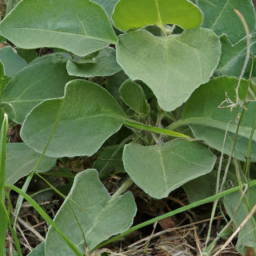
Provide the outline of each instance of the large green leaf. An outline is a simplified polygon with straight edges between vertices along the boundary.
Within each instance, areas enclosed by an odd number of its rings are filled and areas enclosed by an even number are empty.
[[[11,77],[28,65],[26,61],[13,51],[12,47],[7,47],[0,49],[0,60],[2,63],[4,67],[4,72],[5,76]]]
[[[232,147],[237,126],[236,121],[238,114],[242,111],[238,106],[231,111],[230,112],[230,107],[222,108],[217,108],[225,99],[225,93],[233,101],[237,100],[235,90],[238,82],[238,78],[224,77],[219,77],[201,86],[195,91],[185,105],[181,120],[171,125],[169,129],[173,129],[182,125],[189,125],[191,128],[196,138],[200,140],[204,140],[208,145],[220,151],[221,152],[225,133],[228,123],[231,121],[228,127],[228,132],[223,153],[230,154]],[[251,130],[256,118],[256,102],[249,102],[246,106],[249,110],[244,112],[240,123],[239,134],[236,144],[235,151],[235,156],[240,160],[245,161],[247,149],[248,140]],[[240,87],[239,96],[241,100],[245,99],[247,93],[248,81],[242,79]],[[251,155],[251,161],[256,162],[256,135],[254,135],[253,139]]]
[[[125,103],[127,105],[140,115],[145,116],[149,113],[150,109],[150,107],[146,99],[146,97],[142,88],[139,84],[133,82],[129,79],[128,78],[121,86],[119,90],[120,91],[120,95],[122,99]]]
[[[167,37],[156,37],[144,30],[133,32],[120,36],[117,46],[117,60],[128,76],[133,80],[140,79],[149,86],[157,97],[160,107],[167,111],[173,110],[179,106],[188,99],[193,91],[201,84],[207,82],[218,64],[221,53],[221,46],[218,38],[211,30],[199,28],[188,30],[179,36],[175,35]]]
[[[224,197],[224,202],[225,208],[228,214],[232,219],[237,229],[245,219],[254,205],[256,204],[256,187],[249,187],[244,199],[241,202],[241,203],[237,209],[236,208],[238,204],[241,197],[241,192],[232,193]],[[246,247],[254,247],[256,250],[256,219],[253,215],[246,223],[239,232],[238,241],[236,247],[239,252],[243,255],[245,254]],[[235,215],[233,215],[235,211]]]
[[[245,61],[247,46],[247,39],[245,38],[234,45],[232,45],[226,35],[220,37],[221,42],[222,46],[222,53],[219,64],[215,72],[217,72],[223,75],[239,77]],[[255,48],[256,44],[256,35],[255,33],[251,35],[251,47]],[[249,60],[244,76],[249,77],[251,66],[251,60]]]
[[[84,235],[89,251],[97,245],[111,236],[125,231],[131,226],[136,210],[136,206],[131,192],[129,192],[109,203],[108,202],[111,198],[111,197],[105,188],[100,182],[96,170],[91,169],[80,173],[75,177],[73,186],[67,198],[61,207],[54,220],[63,233],[84,253],[85,249],[83,237]],[[58,234],[55,229],[51,228],[47,234],[45,251],[47,256],[73,255],[71,250]]]
[[[192,142],[176,139],[161,145],[157,145],[144,147],[138,144],[131,143],[125,147],[123,157],[125,170],[130,176],[136,184],[152,197],[159,199],[165,197],[167,197],[170,192],[187,182],[198,177],[208,173],[211,171],[216,160],[216,158],[208,149],[198,142]]]
[[[148,25],[157,25],[161,27],[165,24],[174,24],[178,25],[184,29],[188,29],[195,28],[200,26],[202,21],[202,13],[195,5],[190,2],[186,0],[120,0],[116,5],[114,10],[113,17],[114,25],[119,29],[127,31],[133,29],[141,28]]]
[[[105,76],[110,76],[122,70],[118,64],[117,65],[115,50],[112,48],[107,47],[107,48],[102,49],[99,53],[95,58],[93,58],[91,63],[81,63],[74,61],[68,61],[67,66],[67,70],[69,74],[70,75],[82,77],[86,77]]]
[[[12,108],[6,108],[6,111],[14,121],[18,123],[23,123],[24,119],[28,112],[32,110],[36,105],[45,100],[51,98],[56,98],[60,97],[64,95],[64,88],[66,83],[72,79],[67,73],[66,68],[66,60],[62,60],[56,61],[54,55],[51,62],[51,58],[47,57],[47,61],[39,60],[33,62],[27,67],[22,70],[14,76],[11,80],[8,85],[2,93],[1,102],[2,103],[10,106]]]
[[[29,174],[33,169],[37,163],[41,155],[37,153],[30,148],[24,143],[8,143],[6,146],[6,175],[5,184],[13,184],[21,178]],[[41,161],[38,167],[37,166],[37,171],[44,172],[48,171],[55,166],[57,159],[44,156]]]
[[[30,256],[45,256],[45,242],[43,242],[41,243],[34,248],[33,251],[32,251],[27,255]]]
[[[64,49],[72,52],[80,56],[84,56],[96,51],[116,42],[116,36],[112,28],[109,20],[105,12],[101,6],[88,0],[75,0],[71,1],[67,0],[47,0],[43,1],[39,0],[25,0],[20,2],[12,12],[7,15],[5,19],[1,22],[0,29],[2,35],[19,47],[26,49],[44,47],[55,47]]]
[[[27,116],[22,127],[21,134],[23,141],[35,150],[42,153],[50,136],[52,136],[50,144],[46,151],[46,155],[53,157],[57,157],[85,155],[91,155],[95,153],[105,141],[109,137],[120,129],[125,118],[124,114],[120,107],[111,95],[104,89],[96,84],[83,80],[73,80],[66,85],[65,90],[65,96],[61,98],[47,100],[36,106]]]
[[[251,0],[198,0],[198,4],[199,8],[203,11],[204,15],[204,21],[202,26],[214,30],[217,35],[221,35],[226,34],[232,43],[234,44],[244,37],[246,36],[245,30],[243,25],[239,17],[234,11],[235,8],[243,15],[245,19],[250,31],[253,31],[255,27],[255,13],[253,5]]]
[[[112,15],[115,4],[120,0],[107,0],[109,1],[103,0],[90,0],[93,2],[97,3],[102,6],[108,15],[110,20],[112,19]]]

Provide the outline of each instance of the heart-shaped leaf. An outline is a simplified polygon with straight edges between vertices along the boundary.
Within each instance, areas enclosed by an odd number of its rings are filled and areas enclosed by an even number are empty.
[[[119,130],[123,123],[125,116],[121,108],[107,91],[98,85],[84,80],[73,80],[66,85],[64,98],[47,100],[36,106],[27,116],[22,127],[21,136],[24,142],[36,151],[42,153],[50,137],[51,141],[46,151],[46,155],[53,157],[61,157],[68,156],[70,157],[82,155],[91,155],[95,153],[105,141],[106,139]]]
[[[237,126],[236,122],[238,115],[242,110],[238,107],[234,108],[231,113],[230,107],[218,108],[225,99],[225,93],[229,97],[231,101],[235,102],[236,98],[235,88],[236,88],[238,82],[238,78],[226,77],[219,77],[199,87],[192,95],[185,105],[183,112],[182,119],[171,125],[169,129],[174,129],[182,125],[189,125],[191,128],[195,137],[200,140],[204,140],[208,145],[220,151],[222,150],[225,132],[228,129],[227,137],[225,142],[224,153],[229,154],[230,156],[233,144]],[[247,153],[248,141],[251,131],[251,130],[256,118],[256,102],[249,101],[247,106],[248,111],[245,111],[241,118],[239,129],[238,138],[236,142],[235,153],[236,158],[240,160],[245,161]],[[248,85],[248,81],[242,79],[240,86],[239,96],[241,100],[244,100],[247,94]],[[256,136],[254,134],[252,144],[251,161],[256,162]],[[233,103],[227,103],[226,106],[227,106]]]
[[[8,143],[6,146],[6,175],[5,184],[13,184],[21,178],[25,176],[31,172],[37,163],[41,156],[41,155],[37,153],[30,148],[24,143]],[[56,158],[51,158],[44,156],[41,161],[38,167],[37,166],[37,171],[44,172],[49,171],[56,163]]]
[[[21,1],[11,13],[9,13],[1,23],[0,28],[2,35],[19,47],[27,49],[45,47],[55,47],[64,49],[80,56],[85,56],[100,49],[104,48],[110,44],[116,44],[116,37],[109,20],[103,8],[97,4],[88,0],[75,0],[71,1],[67,0],[47,0],[43,1],[37,0],[27,1]]]
[[[76,175],[73,186],[68,196],[56,216],[54,220],[63,233],[84,253],[85,249],[83,237],[85,237],[88,249],[91,250],[101,242],[107,239],[111,236],[123,232],[128,229],[131,225],[136,212],[136,205],[132,194],[129,192],[109,203],[108,203],[111,197],[99,180],[96,170],[90,169],[91,170],[84,171]],[[47,256],[73,255],[73,252],[59,235],[54,228],[50,228],[46,240],[45,252]],[[84,231],[82,235],[81,229]]]
[[[133,82],[129,79],[128,78],[121,86],[119,90],[120,91],[120,95],[122,99],[125,103],[128,106],[140,115],[145,116],[149,113],[150,109],[150,107],[146,99],[146,97],[142,88],[139,84]]]
[[[188,99],[193,91],[201,84],[207,82],[218,64],[221,53],[221,46],[218,38],[211,30],[199,28],[188,30],[178,36],[176,35],[168,37],[156,37],[144,30],[133,32],[120,36],[117,46],[117,61],[132,80],[141,80],[149,86],[157,97],[160,107],[167,111],[173,110],[179,106]]]
[[[162,28],[164,24],[174,24],[178,25],[184,29],[188,29],[195,28],[199,27],[202,21],[202,14],[200,10],[192,3],[186,0],[120,0],[116,5],[114,10],[113,17],[114,25],[119,29],[127,31],[131,29],[135,29],[144,27],[148,25],[157,25]]]
[[[82,64],[75,61],[68,61],[67,66],[67,70],[69,74],[70,75],[82,77],[86,77],[105,76],[110,76],[120,71],[121,71],[121,67],[117,64],[115,50],[112,48],[107,47],[100,51],[98,55],[94,58],[93,59],[92,63],[84,63]]]
[[[241,39],[246,36],[246,33],[242,22],[238,16],[234,11],[235,8],[243,15],[245,19],[250,31],[253,31],[255,27],[255,14],[254,7],[251,0],[242,0],[244,1],[238,0],[198,0],[198,4],[199,8],[203,11],[204,15],[204,21],[202,25],[204,27],[212,29],[218,35],[226,34],[231,42],[234,44],[238,42]]]
[[[216,158],[209,150],[201,144],[196,142],[192,142],[176,139],[161,145],[157,145],[144,147],[138,144],[131,143],[125,147],[123,157],[125,170],[136,184],[152,197],[159,199],[167,197],[170,192],[187,182],[211,171],[214,165]]]
[[[47,61],[39,60],[33,62],[27,67],[22,70],[14,76],[11,80],[8,85],[2,93],[1,102],[2,103],[10,106],[12,108],[6,108],[6,112],[11,116],[12,120],[18,123],[22,123],[24,119],[28,112],[32,110],[36,105],[45,100],[51,98],[56,98],[60,97],[64,95],[64,90],[65,84],[73,78],[68,75],[66,69],[66,60],[56,60],[54,54],[53,57],[52,62],[50,57],[47,57]]]
[[[15,53],[11,47],[6,47],[1,49],[0,50],[0,60],[2,63],[4,67],[4,75],[10,77],[11,77],[29,64],[22,58],[17,54]]]

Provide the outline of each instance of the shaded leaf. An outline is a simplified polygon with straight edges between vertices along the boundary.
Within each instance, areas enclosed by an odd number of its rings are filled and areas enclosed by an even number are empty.
[[[41,242],[40,244],[36,246],[37,247],[33,249],[32,252],[29,253],[28,256],[45,256],[45,242]]]
[[[220,151],[221,151],[224,139],[224,135],[228,124],[231,121],[228,127],[228,132],[223,153],[230,155],[237,127],[236,120],[238,115],[242,110],[238,107],[234,108],[231,112],[229,107],[223,108],[217,108],[225,99],[225,92],[232,101],[236,101],[236,96],[235,89],[238,82],[238,78],[226,77],[219,77],[199,87],[192,95],[185,105],[181,121],[179,121],[175,124],[171,125],[171,129],[178,125],[189,125],[191,128],[195,137],[200,140],[204,140],[208,145]],[[242,117],[239,128],[239,135],[236,142],[235,153],[236,158],[245,162],[247,149],[248,139],[253,125],[256,118],[255,114],[256,112],[256,102],[249,101],[247,106],[248,111],[245,111]],[[247,93],[248,81],[242,79],[240,87],[239,96],[241,100],[245,99]],[[256,137],[254,134],[252,144],[251,161],[256,162]]]
[[[39,60],[33,62],[27,67],[22,70],[14,76],[11,80],[8,85],[2,93],[1,102],[10,106],[12,108],[7,108],[6,111],[11,117],[14,121],[18,123],[23,123],[24,119],[28,112],[32,110],[36,105],[45,100],[51,98],[56,98],[60,97],[64,95],[64,90],[65,84],[73,78],[68,75],[66,69],[66,61],[56,61],[53,55],[52,62],[50,57],[47,57],[47,61]]]
[[[36,50],[29,50],[20,48],[16,48],[17,52],[17,54],[27,61],[29,63],[35,59],[38,58],[38,54],[37,54]]]
[[[53,157],[57,157],[87,155],[93,155],[107,139],[113,134],[119,130],[122,125],[125,118],[124,114],[120,107],[108,92],[104,89],[96,84],[83,80],[73,80],[66,85],[64,98],[54,99],[47,100],[38,105],[28,114],[22,127],[21,134],[23,141],[36,151],[42,153],[48,140],[52,135],[51,141],[46,151],[46,155]]]
[[[179,36],[175,35],[168,37],[156,37],[144,30],[133,32],[120,36],[117,46],[117,60],[120,65],[128,76],[133,80],[141,80],[149,86],[157,97],[160,107],[166,111],[170,111],[175,109],[188,99],[193,91],[201,84],[207,82],[218,64],[221,52],[219,40],[211,30],[199,28],[188,30]]]
[[[241,73],[241,71],[243,67],[246,55],[247,43],[246,44],[247,39],[245,38],[234,45],[232,45],[226,35],[220,37],[221,42],[222,46],[222,53],[219,64],[215,72],[217,72],[223,75],[239,77]],[[251,60],[249,60],[247,67],[245,71],[244,77],[249,77],[251,66]],[[256,34],[252,34],[251,37],[251,47],[255,48],[256,44]]]
[[[144,147],[138,144],[130,144],[125,147],[123,157],[125,170],[136,184],[152,197],[159,199],[168,196],[169,193],[189,181],[205,174],[209,173],[212,169],[217,158],[205,147],[201,144],[196,142],[192,142],[176,139],[161,145],[157,145]]]
[[[243,15],[245,19],[250,31],[253,31],[255,27],[255,13],[253,5],[251,0],[242,0],[244,1],[238,0],[198,0],[198,4],[199,8],[203,11],[204,15],[204,20],[202,26],[208,28],[212,29],[219,36],[225,34],[227,35],[232,44],[236,43],[241,39],[246,36],[246,33],[243,25],[239,17],[234,11],[235,8]]]
[[[29,174],[33,170],[41,156],[41,155],[37,153],[26,145],[25,143],[8,143],[6,146],[6,175],[5,184],[13,184],[21,178]],[[44,172],[48,171],[55,166],[57,159],[44,156],[41,161],[38,167],[37,166],[37,171]]]
[[[125,103],[128,106],[140,115],[145,116],[149,113],[150,109],[150,107],[146,99],[144,92],[142,88],[139,84],[133,82],[129,79],[128,78],[121,86],[119,90],[120,91],[120,95],[122,99]]]
[[[0,60],[2,63],[4,67],[4,74],[9,77],[11,77],[28,65],[26,61],[13,51],[12,47],[7,47],[0,49]]]
[[[183,185],[183,189],[185,190],[187,196],[190,203],[193,203],[206,198],[214,195],[215,194],[216,184],[216,172],[212,172],[207,174],[188,182]]]
[[[92,59],[92,63],[76,63],[76,61],[68,61],[67,66],[67,70],[69,74],[69,75],[83,77],[107,76],[113,75],[121,70],[121,67],[117,64],[115,50],[112,48],[104,48],[104,49],[100,51],[98,55],[94,58]]]
[[[93,2],[97,3],[102,6],[108,15],[110,20],[112,19],[112,15],[115,4],[120,0],[107,0],[109,1],[103,0],[90,0]]]
[[[136,205],[134,201],[133,195],[129,192],[109,203],[107,202],[112,198],[99,180],[96,170],[90,169],[76,175],[73,186],[67,198],[61,207],[54,220],[54,221],[66,236],[84,253],[84,244],[83,237],[84,235],[89,251],[97,245],[111,236],[123,232],[129,228],[133,222],[133,218],[136,212]],[[45,251],[47,256],[69,255],[73,255],[71,250],[54,229],[51,227],[47,235]],[[83,235],[77,221],[78,220],[83,231]],[[73,216],[75,212],[76,218]]]
[[[3,36],[19,47],[27,49],[45,47],[55,47],[64,49],[80,56],[84,56],[96,51],[116,42],[116,36],[113,30],[106,14],[103,9],[99,5],[87,0],[75,0],[71,1],[67,0],[46,0],[42,2],[41,0],[24,0],[19,3],[14,10],[5,17],[0,26],[0,30]]]
[[[101,179],[107,178],[108,177],[114,172],[125,172],[124,169],[122,158],[123,151],[123,147],[120,147],[120,145],[115,145],[113,146],[109,146],[103,149],[103,150],[99,155],[97,159],[94,163],[93,167],[99,171],[99,175]]]
[[[116,5],[114,10],[113,17],[114,25],[119,29],[127,31],[132,29],[136,29],[144,27],[148,25],[157,25],[162,28],[164,24],[175,24],[185,29],[197,28],[201,25],[202,19],[202,13],[195,5],[190,2],[186,0],[120,0]]]
[[[230,194],[224,197],[224,205],[226,210],[228,214],[232,219],[234,223],[236,228],[238,228],[240,224],[244,221],[247,216],[252,208],[256,203],[256,190],[255,186],[248,188],[245,198],[244,198],[236,211],[235,215],[233,216],[235,210],[241,197],[241,191],[234,193]],[[255,216],[252,216],[247,222],[241,230],[239,231],[238,240],[236,247],[239,252],[244,255],[246,247],[252,247],[256,248],[256,221]]]

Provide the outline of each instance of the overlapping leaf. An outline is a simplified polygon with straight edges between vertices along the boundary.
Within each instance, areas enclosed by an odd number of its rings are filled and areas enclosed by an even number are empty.
[[[33,169],[36,165],[41,155],[37,153],[30,148],[24,143],[8,143],[6,146],[6,175],[5,184],[13,184],[21,178],[29,174]],[[51,158],[44,156],[41,161],[38,167],[37,166],[37,171],[44,172],[49,171],[56,163],[56,158]]]
[[[142,88],[139,84],[133,82],[129,79],[122,84],[122,85],[119,90],[122,99],[126,104],[127,105],[140,115],[145,116],[149,113],[150,109],[150,107],[146,99],[146,97]]]
[[[53,157],[73,156],[84,155],[91,155],[96,152],[105,141],[109,137],[120,129],[125,118],[124,114],[120,107],[108,92],[104,89],[96,84],[83,80],[73,80],[66,85],[65,90],[65,96],[61,98],[48,100],[44,101],[33,109],[26,118],[21,131],[21,136],[24,142],[37,151],[42,153],[50,137],[51,141],[46,151],[46,155]]]
[[[82,77],[86,77],[105,76],[110,76],[120,71],[121,71],[121,67],[117,64],[115,50],[112,48],[107,47],[107,48],[102,49],[96,57],[92,59],[92,61],[88,63],[81,63],[74,61],[68,61],[67,66],[67,70],[69,74],[70,75]]]
[[[89,251],[97,245],[111,236],[122,232],[129,228],[133,222],[133,218],[136,212],[136,206],[132,194],[129,192],[109,203],[108,202],[111,198],[111,197],[105,188],[100,182],[96,170],[91,169],[80,173],[75,177],[73,186],[67,198],[61,207],[54,220],[63,233],[84,253],[85,249],[83,237],[85,237]],[[73,255],[71,250],[55,230],[51,227],[47,235],[45,250],[46,256]]]
[[[229,97],[231,101],[235,102],[236,98],[235,88],[236,88],[238,82],[238,78],[224,77],[219,77],[203,85],[194,92],[187,103],[186,102],[181,120],[171,125],[171,129],[180,125],[189,125],[191,128],[196,138],[200,140],[204,140],[207,144],[221,152],[226,128],[228,132],[223,153],[230,154],[234,140],[234,138],[236,131],[238,114],[243,110],[238,107],[234,108],[231,113],[230,107],[218,108],[225,99],[225,93]],[[252,127],[256,118],[256,102],[250,102],[245,106],[249,109],[241,116],[241,120],[239,128],[238,138],[236,142],[235,155],[239,160],[245,161],[247,152],[248,139],[250,135]],[[239,94],[240,99],[244,100],[246,96],[248,87],[248,81],[242,79]],[[252,144],[251,161],[256,162],[256,138],[254,134]],[[222,106],[227,106],[231,104],[227,103],[226,104],[222,104]]]
[[[138,144],[130,144],[125,147],[123,157],[125,170],[137,185],[152,197],[159,199],[165,197],[167,197],[170,192],[187,182],[211,171],[216,160],[216,157],[205,147],[201,144],[196,142],[192,142],[176,139],[161,145],[157,145],[144,147]]]
[[[46,61],[45,58],[40,58],[31,63],[30,65],[22,70],[13,77],[8,85],[5,89],[2,94],[1,101],[4,104],[9,105],[9,108],[6,108],[6,112],[10,114],[11,118],[18,123],[22,123],[25,117],[29,111],[38,104],[43,101],[50,98],[56,98],[60,97],[64,95],[64,90],[65,84],[73,78],[68,75],[66,69],[66,60],[56,60],[54,55],[46,58],[48,59]]]
[[[119,29],[127,31],[133,29],[141,28],[148,25],[157,25],[162,28],[164,24],[174,24],[178,25],[184,29],[188,29],[195,28],[199,27],[202,21],[202,13],[195,5],[190,2],[186,0],[120,0],[116,5],[114,10],[113,17],[114,25]]]
[[[246,36],[245,30],[241,20],[238,16],[234,11],[236,9],[243,15],[245,19],[250,31],[253,31],[255,27],[255,13],[253,5],[251,0],[242,0],[244,1],[238,0],[198,0],[198,4],[199,8],[203,11],[204,15],[204,21],[202,26],[214,30],[217,35],[226,34],[233,45],[241,39]]]
[[[75,0],[71,1],[67,0],[48,0],[44,1],[36,0],[31,1],[26,0],[20,2],[12,12],[7,15],[5,19],[1,23],[0,28],[1,34],[7,38],[17,46],[23,48],[29,49],[43,47],[55,47],[64,49],[80,56],[85,56],[100,49],[104,48],[110,44],[116,44],[116,36],[112,28],[109,20],[103,8],[97,4],[88,0]]]
[[[15,53],[11,47],[6,47],[1,49],[0,50],[0,60],[4,67],[4,75],[10,77],[11,77],[29,64],[22,58],[19,55]]]
[[[133,32],[120,36],[117,46],[117,61],[132,80],[141,80],[149,86],[157,97],[160,107],[166,111],[170,111],[175,109],[188,99],[192,92],[201,84],[207,82],[218,64],[221,52],[221,46],[218,38],[211,30],[199,28],[185,31],[184,34],[167,37],[156,37],[144,30]]]
[[[112,15],[115,4],[120,0],[107,0],[109,1],[103,0],[90,0],[93,2],[97,3],[102,6],[108,15],[110,20],[112,19]]]

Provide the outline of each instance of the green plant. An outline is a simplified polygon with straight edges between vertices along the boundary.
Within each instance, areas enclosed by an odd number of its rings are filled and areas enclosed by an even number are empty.
[[[1,21],[0,30],[3,37],[16,46],[17,53],[9,46],[0,50],[0,75],[1,111],[6,113],[13,122],[22,125],[20,135],[24,143],[8,143],[6,149],[6,176],[1,186],[21,193],[14,213],[18,214],[24,196],[51,225],[45,242],[30,255],[36,255],[38,249],[45,255],[80,255],[92,252],[111,236],[121,233],[120,237],[157,219],[137,226],[129,230],[136,212],[136,205],[132,194],[128,192],[120,196],[131,183],[130,179],[111,197],[99,180],[111,174],[112,166],[129,176],[133,182],[155,199],[162,199],[178,187],[183,186],[192,204],[180,210],[182,211],[224,196],[224,205],[237,228],[256,203],[255,187],[251,186],[237,207],[245,183],[254,185],[249,172],[251,162],[256,162],[256,138],[254,134],[256,117],[255,84],[254,77],[256,73],[254,61],[256,36],[253,32],[255,25],[255,15],[252,0],[207,0],[197,0],[195,4],[186,0],[114,0],[110,1],[90,0],[23,0]],[[35,172],[48,172],[55,164],[57,158],[95,155],[103,146],[102,150],[94,164],[94,169],[88,169],[76,175],[72,188],[53,222],[25,193]],[[256,247],[255,220],[253,216],[241,230],[237,247],[239,252],[244,253],[247,247]],[[214,177],[216,158],[221,151],[220,170],[224,153],[227,160],[223,184],[213,193],[214,187],[204,192],[204,182],[208,181],[215,186]],[[223,191],[226,174],[237,188]],[[21,191],[13,186],[18,179],[28,175]],[[49,47],[54,53],[41,55],[42,47]],[[116,165],[110,161],[101,162],[105,159],[116,159],[120,163]],[[230,169],[231,157],[235,157],[234,164]],[[0,246],[5,233],[0,234]],[[171,216],[174,212],[159,218]],[[1,202],[1,215],[4,208]],[[221,178],[218,173],[218,185]],[[120,127],[127,127],[126,132]],[[238,10],[239,17],[234,9]]]

